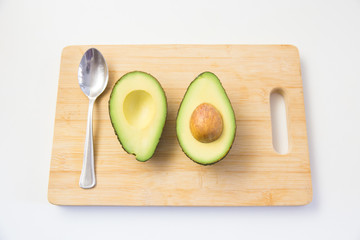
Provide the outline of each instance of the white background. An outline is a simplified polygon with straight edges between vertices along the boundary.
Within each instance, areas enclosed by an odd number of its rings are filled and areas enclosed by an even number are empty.
[[[15,239],[342,239],[360,239],[360,13],[360,1],[253,1],[245,2],[233,0],[204,1],[186,0],[170,1],[162,0],[140,1],[101,0],[65,1],[20,1],[0,0],[0,240]],[[162,43],[233,44],[295,44],[299,49],[301,58],[314,196],[312,204],[301,207],[238,207],[232,208],[148,207],[58,207],[47,203],[47,190],[61,49],[67,45],[82,44],[158,44]]]

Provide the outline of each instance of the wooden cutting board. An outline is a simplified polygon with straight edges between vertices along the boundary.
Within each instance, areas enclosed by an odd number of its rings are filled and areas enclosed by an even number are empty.
[[[81,57],[87,49],[94,46],[71,46],[64,48],[61,61],[48,194],[49,202],[59,205],[132,205],[195,206],[240,206],[301,205],[308,204],[312,199],[312,189],[299,54],[296,47],[288,45],[120,45],[116,46],[96,46],[103,54],[108,64],[110,74],[108,87],[96,102],[94,109],[94,144],[97,184],[95,188],[84,190],[79,187],[79,180],[82,164],[88,105],[88,100],[78,86],[77,73]],[[182,151],[176,139],[175,120],[179,105],[188,86],[193,79],[204,71],[210,71],[216,74],[222,82],[234,109],[237,121],[236,137],[228,156],[220,162],[210,166],[201,166],[188,159]],[[148,72],[157,78],[164,88],[168,103],[168,116],[162,137],[153,158],[144,163],[136,161],[132,155],[128,155],[121,147],[114,133],[108,113],[108,100],[114,83],[124,74],[135,70]],[[275,89],[280,89],[284,92],[287,112],[289,148],[288,154],[280,155],[273,149],[269,95]]]

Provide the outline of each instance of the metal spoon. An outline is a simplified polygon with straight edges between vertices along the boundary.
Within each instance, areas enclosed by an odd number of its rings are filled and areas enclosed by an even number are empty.
[[[84,93],[89,99],[88,118],[86,136],[84,150],[83,165],[79,183],[80,188],[90,188],[94,187],[96,183],[94,167],[93,137],[92,126],[92,115],[94,103],[97,97],[103,92],[107,85],[108,81],[108,68],[105,60],[101,53],[96,48],[91,48],[86,51],[81,60],[78,71],[78,79],[80,87]]]

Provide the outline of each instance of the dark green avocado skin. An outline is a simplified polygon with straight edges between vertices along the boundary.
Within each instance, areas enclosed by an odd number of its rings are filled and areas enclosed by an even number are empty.
[[[196,161],[194,161],[181,147],[182,152],[191,160],[196,163],[203,166],[210,166],[215,164],[222,160],[227,156],[233,145],[233,143],[232,143],[229,148],[228,150],[223,157],[216,161],[208,164],[200,163]],[[215,75],[214,73],[207,71],[200,74],[191,82],[186,91],[184,95],[185,96],[186,95],[188,90],[190,87],[194,82],[194,81],[202,75],[208,73],[210,73]],[[184,99],[184,96],[183,98],[180,104],[178,109],[176,118],[178,117],[179,111]],[[235,124],[234,138],[235,140],[236,134],[236,130],[237,126]],[[181,146],[178,136],[177,135],[177,140],[179,145]],[[220,81],[221,86],[223,87],[221,83]],[[227,94],[226,95],[228,98]]]
[[[124,148],[123,144],[120,139],[118,135],[115,130],[115,128],[112,122],[113,121],[110,120],[110,121],[112,125],[114,132],[120,144],[124,151],[128,153],[129,154],[134,155],[136,160],[139,162],[145,162],[152,158],[156,151],[147,159],[143,161],[139,161],[141,160],[137,159],[136,154],[133,153],[128,151],[128,150]],[[109,116],[111,120],[111,118],[110,113],[110,100],[112,96],[114,87],[115,87],[117,83],[123,79],[127,74],[130,74],[136,72],[145,73],[150,75],[155,79],[158,81],[155,77],[148,73],[141,71],[131,71],[133,72],[129,72],[124,75],[118,80],[116,81],[114,85],[111,93],[110,96],[108,103],[108,106]],[[167,106],[168,108],[167,99],[166,102],[166,110],[165,114],[167,119]],[[165,96],[166,100],[167,98],[165,92],[160,83],[159,84],[160,86],[164,92]],[[160,141],[161,136],[157,142],[156,147],[156,149]],[[166,123],[166,120],[165,121]]]

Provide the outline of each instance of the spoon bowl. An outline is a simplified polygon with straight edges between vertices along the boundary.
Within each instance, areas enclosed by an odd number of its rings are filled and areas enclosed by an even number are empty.
[[[81,89],[84,93],[89,99],[88,118],[84,151],[83,165],[80,177],[79,186],[85,189],[94,187],[96,184],[94,165],[93,136],[92,129],[92,115],[94,103],[96,99],[105,89],[108,83],[108,68],[105,60],[102,54],[96,48],[91,48],[86,51],[81,60],[78,71],[78,78],[79,84]]]
[[[101,52],[94,48],[89,48],[85,53],[82,58],[79,66],[78,75],[78,79],[80,87],[86,96],[90,98],[95,98],[99,96],[103,92],[106,87],[108,83],[108,69],[107,64]]]

